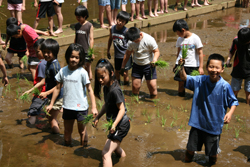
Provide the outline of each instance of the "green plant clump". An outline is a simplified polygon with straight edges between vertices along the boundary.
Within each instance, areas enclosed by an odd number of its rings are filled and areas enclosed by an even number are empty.
[[[197,70],[193,70],[190,75],[192,76],[196,76],[200,75],[199,71]]]
[[[88,123],[92,120],[93,120],[94,116],[93,118],[93,114],[91,114],[83,117],[86,118],[82,121],[81,122],[81,123],[86,125]]]
[[[103,124],[103,128],[106,129],[106,133],[107,132],[112,128],[113,122],[112,117],[108,122]]]
[[[154,63],[156,67],[157,66],[160,68],[167,68],[169,65],[169,63],[165,61],[161,60],[159,60]]]
[[[24,64],[26,66],[27,65],[28,57],[26,54],[25,56],[23,56],[21,60]]]
[[[22,102],[27,101],[27,103],[30,99],[29,100],[29,96],[26,92],[24,95],[20,96],[20,99],[24,101]]]
[[[184,44],[182,47],[182,58],[183,60],[187,57],[188,53],[189,46],[188,45],[190,44]],[[177,66],[174,70],[175,76],[178,74],[181,69],[181,65],[182,66],[184,62],[183,62]]]
[[[32,92],[34,95],[39,96],[40,94],[40,92],[38,88],[34,88]]]
[[[47,111],[46,108],[43,108],[43,112],[44,111],[46,115],[51,116]]]

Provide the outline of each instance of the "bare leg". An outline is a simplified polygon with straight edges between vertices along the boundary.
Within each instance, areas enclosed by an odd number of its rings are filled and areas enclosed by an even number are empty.
[[[153,13],[152,12],[152,0],[148,0],[148,8],[149,16],[151,17],[155,17]]]
[[[90,81],[91,79],[92,81],[92,76],[91,63],[90,62],[86,62],[85,65],[86,68],[85,68],[88,73]]]
[[[181,96],[185,96],[185,92],[184,82],[183,81],[179,81],[178,93],[180,97]],[[183,94],[184,94],[184,95],[183,95]]]
[[[38,23],[39,25],[40,18],[37,17],[35,20],[33,28],[36,29],[37,29]]]
[[[16,18],[15,11],[16,10],[10,10],[10,13],[11,17],[12,17]]]
[[[79,122],[78,123],[78,131],[80,135],[80,141],[82,146],[86,146],[88,141],[89,140],[84,137],[88,134],[87,133],[86,126],[83,124]]]
[[[104,12],[105,6],[99,6],[99,15],[100,27],[103,28],[108,28],[108,27],[104,25]]]
[[[154,14],[156,18],[158,16],[157,12],[158,6],[158,0],[154,0]]]
[[[0,31],[0,45],[4,45],[5,43],[6,42],[2,40],[1,35],[1,29]]]
[[[49,118],[49,122],[51,126],[52,132],[55,133],[60,133],[60,132],[57,120],[57,116],[60,111],[61,110],[53,110],[53,108],[50,112],[51,116]]]
[[[133,77],[132,78],[132,93],[135,95],[139,95],[139,91],[141,86],[141,79],[140,79]]]
[[[131,16],[130,21],[133,21],[134,19],[135,7],[135,3],[131,3]]]
[[[123,78],[124,76],[124,84],[128,83],[127,84],[129,83],[129,78],[128,71],[129,70],[125,71]]]
[[[246,104],[248,104],[249,106],[250,102],[250,92],[245,91],[246,97]]]
[[[144,1],[142,1],[141,3],[140,1],[140,6],[141,14],[143,19],[147,19],[146,15],[145,17],[144,5]]]
[[[17,20],[21,23],[23,23],[22,16],[22,12],[20,11],[16,11],[16,16]]]
[[[164,0],[160,0],[160,11],[157,13],[162,14],[164,13],[163,9],[164,11]]]
[[[58,34],[63,32],[62,26],[63,22],[63,16],[61,12],[61,7],[57,6],[59,5],[54,5],[54,9],[56,13],[58,20],[58,29],[53,33]]]
[[[191,162],[193,158],[194,154],[194,151],[192,151],[186,150],[185,157],[185,162]]]
[[[148,80],[146,81],[147,83],[148,88],[151,96],[154,95],[152,96],[157,96],[157,83],[156,79],[151,79],[153,80]]]
[[[176,3],[174,7],[174,11],[178,11],[178,6],[179,0],[176,0]]]
[[[116,17],[118,13],[118,9],[114,9],[112,13],[113,17],[113,23],[116,24]]]
[[[239,92],[240,91],[233,91],[235,96],[236,96],[237,99],[237,96]]]
[[[163,12],[168,13],[168,0],[164,0],[164,5],[165,11]]]
[[[186,11],[187,10],[186,6],[187,7],[188,0],[184,0],[184,9],[182,10]]]
[[[124,11],[126,11],[126,5],[128,4],[122,4],[121,10]]]
[[[5,60],[9,66],[10,65],[13,64],[12,60],[11,60],[14,55],[15,54],[11,53],[7,52],[5,59]]]
[[[35,79],[35,77],[36,69],[37,65],[28,65],[28,70],[31,72],[33,80]]]
[[[22,70],[24,68],[24,64],[22,60],[21,59],[23,58],[19,57],[19,66]]]
[[[49,32],[51,36],[56,36],[58,35],[54,34],[53,27],[53,17],[48,17],[49,28],[50,28]]]
[[[73,131],[73,127],[75,119],[74,121],[74,119],[72,120],[64,120],[64,137],[65,145],[71,145],[72,138],[71,137]]]
[[[113,25],[113,21],[111,15],[111,9],[110,5],[106,5],[108,6],[105,6],[107,18],[109,23],[109,26],[112,26]]]
[[[140,14],[140,2],[138,0],[136,3],[136,19],[141,20],[142,20],[142,19],[139,14]]]
[[[83,2],[83,7],[84,5],[87,9],[87,2]]]

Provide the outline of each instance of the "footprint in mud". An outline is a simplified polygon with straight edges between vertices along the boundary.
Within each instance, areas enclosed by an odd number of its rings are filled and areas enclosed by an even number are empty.
[[[139,142],[143,142],[144,140],[142,136],[138,136],[134,138],[136,139],[135,140]]]

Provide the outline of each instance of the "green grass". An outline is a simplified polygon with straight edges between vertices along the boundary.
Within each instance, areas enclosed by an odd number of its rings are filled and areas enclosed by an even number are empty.
[[[136,95],[131,96],[134,98],[137,103],[139,103],[139,97],[140,96]]]
[[[174,127],[175,123],[175,121],[173,120],[170,125],[170,127]]]
[[[129,115],[131,121],[132,121],[134,116],[135,110],[132,112],[130,110]]]
[[[104,101],[100,100],[97,100],[97,109],[99,112],[102,108],[104,104]]]
[[[33,87],[33,85],[29,82],[27,78],[24,77],[25,80],[27,84]]]
[[[168,104],[166,108],[168,111],[170,108],[170,104]]]
[[[190,75],[192,76],[196,76],[200,75],[199,71],[197,70],[193,70]]]
[[[41,92],[40,92],[38,88],[35,87],[32,92],[34,95],[39,96]]]
[[[81,123],[85,125],[91,121],[92,121],[94,117],[93,118],[93,114],[88,114],[90,115],[84,116],[85,119],[84,120],[79,123]]]
[[[106,131],[107,132],[112,128],[113,122],[112,118],[111,117],[110,121],[109,121],[106,123],[105,123],[102,125],[103,127]]]

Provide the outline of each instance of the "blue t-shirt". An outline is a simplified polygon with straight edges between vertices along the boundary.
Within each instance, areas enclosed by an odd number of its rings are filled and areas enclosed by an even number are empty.
[[[73,71],[69,70],[68,66],[66,66],[59,71],[55,77],[58,82],[63,83],[64,92],[63,95],[63,108],[71,110],[80,111],[87,110],[89,106],[86,93],[86,89],[85,85],[90,84],[90,82],[89,77],[87,72],[84,68],[80,67],[77,69]]]
[[[231,108],[231,106],[235,106],[239,105],[237,99],[234,94],[230,85],[221,77],[219,81],[213,84],[210,80],[210,76],[203,75],[199,76],[191,76],[187,75],[187,79],[185,83],[185,88],[189,89],[194,91],[191,113],[189,123],[189,125],[213,135],[218,135],[222,133],[222,128],[224,124],[224,117],[227,111],[227,107]]]
[[[45,70],[45,74],[46,78],[45,76],[46,91],[47,91],[53,88],[57,85],[57,82],[55,78],[56,74],[58,73],[61,68],[59,63],[57,59],[56,59],[51,62],[47,62],[46,68]],[[62,98],[63,90],[63,88],[62,88],[57,98],[58,99]],[[46,97],[50,99],[52,98],[52,94],[51,94]]]

